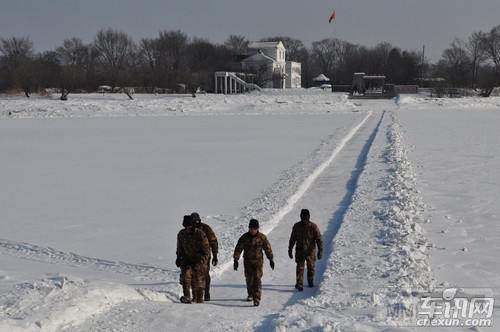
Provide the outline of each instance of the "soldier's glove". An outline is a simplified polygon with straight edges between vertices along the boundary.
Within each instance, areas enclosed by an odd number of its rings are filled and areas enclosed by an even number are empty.
[[[212,260],[212,265],[215,266],[218,264],[218,259],[216,255],[215,254]]]
[[[177,256],[175,263],[177,267],[181,267],[182,263],[181,265],[181,259],[178,257]]]
[[[293,254],[292,249],[289,249],[288,251],[288,255],[290,259],[293,259]]]
[[[322,252],[318,252],[317,256],[318,260],[321,260],[322,256]]]
[[[275,267],[275,264],[273,260],[270,260],[270,266],[273,271]]]
[[[233,265],[234,271],[237,271],[238,270],[238,266],[239,266],[238,260],[234,260],[234,264]]]

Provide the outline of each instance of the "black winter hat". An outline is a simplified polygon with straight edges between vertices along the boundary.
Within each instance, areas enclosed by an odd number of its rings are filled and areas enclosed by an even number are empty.
[[[183,217],[183,221],[182,225],[185,227],[193,226],[194,222],[192,216],[190,215],[186,215]]]
[[[201,220],[200,216],[197,212],[193,212],[191,215],[191,218],[192,216],[194,222],[197,223],[197,222],[201,222]]]
[[[308,209],[302,209],[300,214],[301,218],[309,219],[308,218],[310,217],[310,213]]]
[[[259,228],[259,224],[258,220],[254,219],[251,219],[249,223],[249,228]]]

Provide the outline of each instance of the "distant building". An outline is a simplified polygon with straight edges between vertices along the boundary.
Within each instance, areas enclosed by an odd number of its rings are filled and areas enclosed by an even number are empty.
[[[261,51],[268,56],[274,59],[279,64],[284,65],[286,61],[286,50],[283,43],[280,41],[272,41],[270,42],[250,42],[248,46],[248,54],[251,55],[259,53]]]
[[[321,74],[316,77],[313,78],[313,80],[314,86],[318,87],[324,90],[328,89],[332,89],[331,81],[330,78],[329,78],[323,74]]]
[[[297,62],[286,61],[286,49],[281,41],[273,41],[271,42],[250,42],[248,48],[247,57],[241,61],[243,71],[256,72],[258,84],[265,88],[301,88],[301,64]]]
[[[228,72],[219,71],[215,72],[214,83],[214,92],[227,94],[240,93],[253,90],[260,90],[260,88],[271,88],[280,89],[301,87],[301,63],[289,61],[286,61],[286,49],[281,41],[275,41],[271,42],[253,42],[249,43],[247,53],[236,55],[235,60],[236,67],[240,67],[241,73],[237,70]]]

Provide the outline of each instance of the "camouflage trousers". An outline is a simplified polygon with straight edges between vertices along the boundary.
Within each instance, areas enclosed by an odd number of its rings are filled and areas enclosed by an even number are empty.
[[[205,279],[206,277],[206,258],[201,260],[198,264],[185,265],[181,267],[180,283],[182,284],[184,297],[191,299],[191,291],[195,302],[202,302],[203,298],[203,290],[205,289],[206,283]]]
[[[211,282],[210,271],[211,260],[211,256],[209,254],[206,264],[206,268],[205,273],[206,271],[205,280],[205,286],[204,290],[205,294],[210,294],[210,286]]]
[[[254,261],[244,260],[244,270],[247,289],[248,297],[252,297],[254,301],[260,301],[261,297],[261,293],[262,287],[261,279],[263,275],[263,262],[258,260]]]
[[[305,257],[296,254],[296,286],[303,287],[304,281],[304,275],[305,265],[307,265],[307,279],[309,284],[312,284],[314,280],[315,268],[316,257],[315,252]]]

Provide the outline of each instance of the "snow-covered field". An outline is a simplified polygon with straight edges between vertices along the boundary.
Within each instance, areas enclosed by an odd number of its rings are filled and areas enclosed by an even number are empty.
[[[436,286],[489,288],[497,298],[500,287],[500,234],[497,196],[500,192],[500,134],[497,128],[500,118],[500,98],[442,100],[411,96],[401,98],[400,108],[391,101],[350,101],[342,94],[302,90],[292,92],[276,91],[235,96],[207,95],[192,97],[137,95],[133,102],[122,95],[71,95],[68,102],[45,98],[0,97],[0,331],[116,331],[227,330],[401,331],[422,330],[392,314],[388,308],[407,307],[416,301],[412,291]],[[179,304],[178,269],[174,266],[176,237],[183,215],[197,210],[220,238],[220,265],[213,270],[212,302],[188,306]],[[229,268],[236,239],[245,231],[250,216],[258,218],[274,249],[277,269],[264,269],[262,306],[255,308],[242,301],[244,295],[244,275]],[[324,235],[326,254],[317,266],[316,287],[297,294],[294,289],[294,263],[287,258],[288,236],[301,208],[308,208]]]

